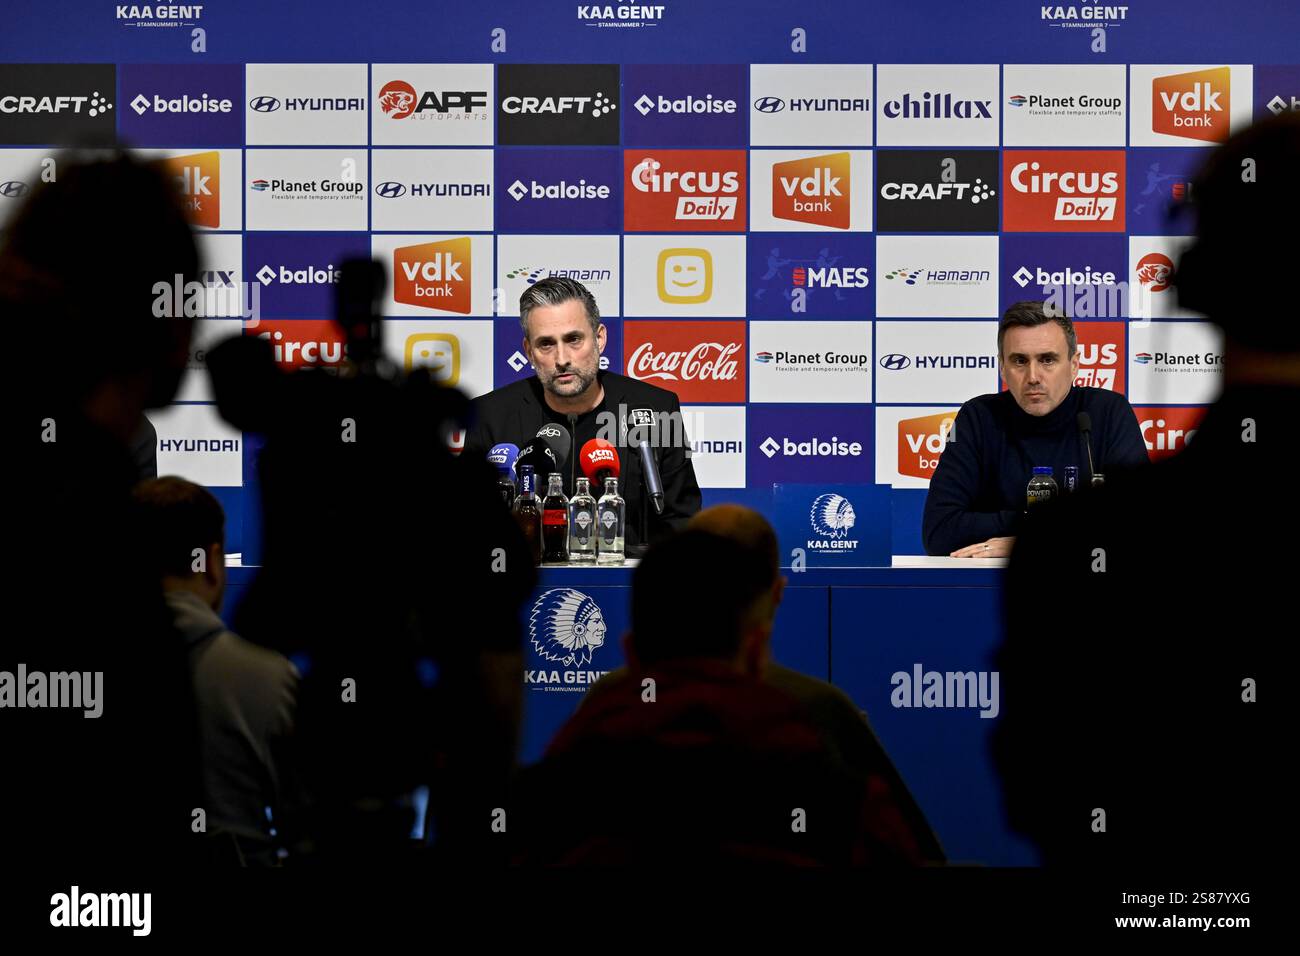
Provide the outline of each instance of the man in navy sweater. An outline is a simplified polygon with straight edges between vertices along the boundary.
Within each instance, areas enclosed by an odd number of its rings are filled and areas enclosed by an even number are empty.
[[[1000,322],[998,336],[1000,372],[1008,390],[971,399],[961,407],[931,481],[923,517],[923,541],[927,554],[957,557],[1004,557],[1010,554],[1017,526],[1026,507],[1026,488],[1036,466],[1050,466],[1058,485],[1063,485],[1066,466],[1077,466],[1081,486],[1091,481],[1092,471],[1077,416],[1084,411],[1090,416],[1092,464],[1098,474],[1113,473],[1146,464],[1149,458],[1134,411],[1124,396],[1110,390],[1074,385],[1079,366],[1076,335],[1069,317],[1046,314],[1042,302],[1026,301],[1010,306]]]

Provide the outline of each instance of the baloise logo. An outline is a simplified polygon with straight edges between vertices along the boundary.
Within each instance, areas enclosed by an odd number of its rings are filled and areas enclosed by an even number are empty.
[[[619,134],[617,111],[619,107],[619,68],[615,65],[506,65],[498,67],[498,144],[506,145],[617,145]]]

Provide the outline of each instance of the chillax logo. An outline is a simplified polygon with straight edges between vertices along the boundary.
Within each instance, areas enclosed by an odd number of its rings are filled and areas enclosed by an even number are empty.
[[[465,314],[471,312],[471,240],[467,237],[452,239],[396,248],[394,252],[394,301],[398,303]]]
[[[772,215],[777,218],[848,230],[850,224],[850,155],[847,151],[774,164],[772,170]]]
[[[192,225],[215,229],[220,227],[220,153],[216,150],[162,159],[157,162],[172,178],[183,199],[183,204],[188,220]]]
[[[956,411],[899,421],[897,448],[898,471],[902,475],[927,480],[931,479],[940,457],[948,442],[954,438],[951,433],[955,423]]]
[[[1223,142],[1228,139],[1230,122],[1230,68],[1220,67],[1154,78],[1152,82],[1152,132],[1210,142]]]
[[[447,333],[418,333],[408,336],[404,346],[404,362],[406,370],[427,369],[433,381],[441,385],[453,387],[459,383],[461,356],[461,349],[458,337]]]

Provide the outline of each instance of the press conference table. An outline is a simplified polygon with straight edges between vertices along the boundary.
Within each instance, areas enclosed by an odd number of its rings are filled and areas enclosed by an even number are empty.
[[[979,709],[895,707],[891,701],[896,671],[912,675],[917,664],[924,671],[989,671],[1001,631],[1001,581],[1005,560],[895,555],[891,567],[783,568],[788,582],[771,641],[773,658],[788,667],[832,681],[860,706],[937,831],[951,860],[992,865],[1028,865],[1037,862],[1031,847],[1006,830],[990,754],[991,733],[998,719],[981,718]],[[524,608],[526,690],[521,760],[538,760],[552,736],[574,710],[588,682],[624,663],[619,639],[629,626],[630,587],[635,561],[620,567],[543,566],[533,603]],[[573,608],[594,601],[606,626],[603,641],[590,649],[589,660],[565,662],[549,652],[544,623],[557,607]],[[227,614],[257,571],[235,554],[228,557]]]

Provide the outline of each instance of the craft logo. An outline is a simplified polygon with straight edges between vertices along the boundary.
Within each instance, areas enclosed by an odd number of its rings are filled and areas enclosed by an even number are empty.
[[[625,223],[628,231],[682,230],[705,231],[741,231],[745,229],[745,179],[746,155],[744,150],[665,150],[650,152],[629,150],[625,152],[624,163],[629,188],[625,188]]]
[[[586,594],[571,588],[553,588],[544,592],[533,605],[529,614],[528,627],[529,642],[543,665],[537,669],[525,669],[524,685],[535,685],[546,691],[581,691],[607,672],[586,669],[592,662],[594,655],[606,644],[607,626],[602,612],[595,600]],[[547,664],[560,666],[555,669],[548,668]]]
[[[810,550],[829,550],[844,551],[857,549],[858,541],[849,537],[856,522],[856,515],[852,503],[842,495],[829,493],[818,496],[813,502],[810,511],[810,525],[814,538],[807,540],[806,547]]]
[[[898,421],[897,451],[898,469],[899,474],[928,481],[932,477],[940,456],[945,449],[948,442],[953,439],[952,430],[955,423],[956,411]]]
[[[1152,131],[1156,133],[1210,142],[1223,142],[1228,139],[1230,123],[1230,67],[1220,67],[1154,78],[1152,82]]]
[[[187,219],[192,225],[215,229],[220,227],[220,154],[216,150],[161,159],[156,161],[171,177],[181,197]]]
[[[394,301],[403,304],[466,314],[471,311],[471,240],[467,237],[451,239],[395,248],[393,253]]]
[[[1004,188],[1005,202],[1003,227],[1005,231],[1124,231],[1125,158],[1123,150],[1008,150],[1004,152],[1005,174]]]
[[[615,64],[502,64],[496,68],[496,145],[618,145],[620,141],[620,67]]]
[[[4,63],[0,65],[0,124],[3,128],[2,140],[9,145],[70,145],[78,147],[113,143],[117,136],[116,111],[117,68],[106,64],[38,64]]]
[[[777,218],[848,230],[850,223],[850,155],[847,151],[821,156],[776,163],[772,167],[772,215]]]
[[[417,333],[408,336],[403,349],[405,370],[426,369],[437,384],[453,387],[460,383],[461,347],[457,336],[445,333]]]
[[[377,100],[382,114],[394,120],[413,118],[417,120],[481,120],[486,118],[488,107],[488,92],[484,90],[453,90],[417,92],[411,84],[402,80],[394,80],[385,84],[378,93]]]
[[[947,154],[930,150],[891,149],[876,154],[879,199],[876,225],[877,231],[923,232],[996,232],[998,228],[998,175],[999,153],[995,150],[957,150]]]

